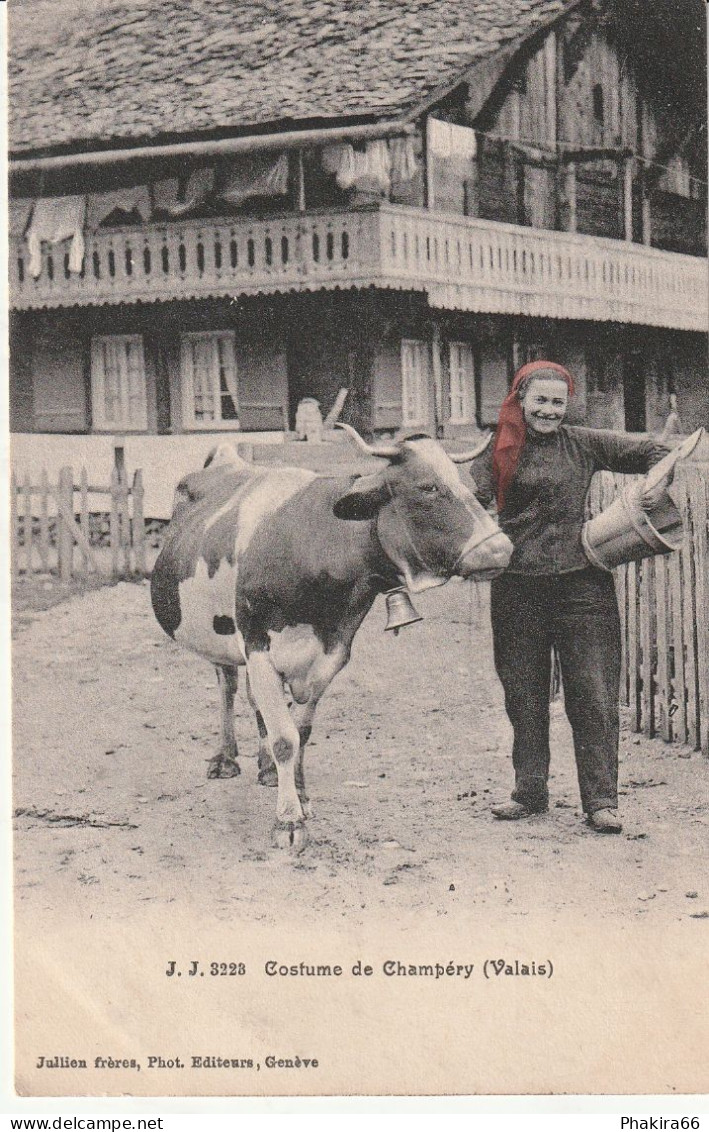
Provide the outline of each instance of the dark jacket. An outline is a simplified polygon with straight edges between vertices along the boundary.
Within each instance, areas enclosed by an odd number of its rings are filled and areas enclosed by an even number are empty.
[[[555,434],[541,435],[529,429],[515,474],[506,494],[505,504],[498,518],[501,528],[515,545],[508,572],[533,575],[559,574],[588,567],[589,563],[582,549],[581,531],[585,518],[585,501],[593,473],[602,470],[624,473],[645,473],[670,450],[652,438],[636,438],[620,432],[562,425]],[[486,507],[494,500],[495,494],[492,472],[492,446],[470,466],[478,497]]]

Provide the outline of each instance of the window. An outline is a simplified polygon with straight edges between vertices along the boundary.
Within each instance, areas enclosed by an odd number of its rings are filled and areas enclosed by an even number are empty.
[[[426,342],[411,340],[403,340],[401,349],[403,425],[423,425],[429,417],[429,346]]]
[[[181,338],[181,364],[183,403],[183,424],[189,428],[239,428],[239,419],[234,335],[230,332],[202,332],[185,334]]]
[[[141,335],[116,335],[112,336],[93,337],[91,347],[91,381],[93,424],[98,429],[147,430],[146,386],[143,341]]]
[[[474,416],[474,364],[472,347],[468,344],[452,342],[450,346],[450,419],[452,423],[470,422]]]

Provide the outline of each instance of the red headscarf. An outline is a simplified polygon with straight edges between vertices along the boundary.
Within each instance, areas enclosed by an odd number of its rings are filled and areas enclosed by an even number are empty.
[[[526,426],[521,402],[518,397],[519,386],[527,378],[539,371],[552,371],[566,382],[571,397],[575,391],[572,375],[562,365],[542,360],[538,360],[522,366],[515,375],[510,391],[503,403],[500,411],[493,448],[493,475],[496,486],[498,511],[502,511],[507,490],[514,476],[526,438]]]

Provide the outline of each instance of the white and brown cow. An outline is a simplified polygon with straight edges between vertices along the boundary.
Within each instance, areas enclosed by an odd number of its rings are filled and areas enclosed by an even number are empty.
[[[377,595],[404,583],[412,593],[443,584],[455,574],[464,578],[490,576],[506,567],[513,547],[459,477],[455,464],[471,461],[485,446],[450,458],[434,440],[418,435],[385,447],[371,447],[350,426],[343,426],[363,450],[386,461],[376,473],[359,477],[326,477],[296,468],[260,468],[242,461],[231,448],[222,444],[203,469],[186,477],[178,487],[174,514],[150,581],[153,607],[161,627],[176,640],[216,665],[221,689],[221,747],[210,768],[210,777],[239,774],[233,724],[233,706],[238,666],[246,666],[248,696],[256,713],[260,736],[259,781],[268,784],[278,778],[275,844],[300,850],[306,842],[305,821],[308,811],[302,759],[318,701],[331,681],[348,661],[353,638]]]

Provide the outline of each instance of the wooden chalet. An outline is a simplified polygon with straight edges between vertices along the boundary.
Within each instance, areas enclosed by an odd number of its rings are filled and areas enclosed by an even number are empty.
[[[10,0],[10,179],[11,427],[18,468],[102,459],[120,436],[127,463],[172,484],[224,432],[277,443],[292,427],[300,398],[315,396],[326,413],[343,386],[350,390],[342,416],[368,435],[413,427],[451,438],[493,423],[516,365],[542,355],[569,365],[577,379],[576,417],[594,426],[660,430],[673,392],[685,431],[709,422],[705,16],[701,0],[320,0],[74,0],[57,14],[52,0]],[[166,510],[166,493],[147,512]]]

